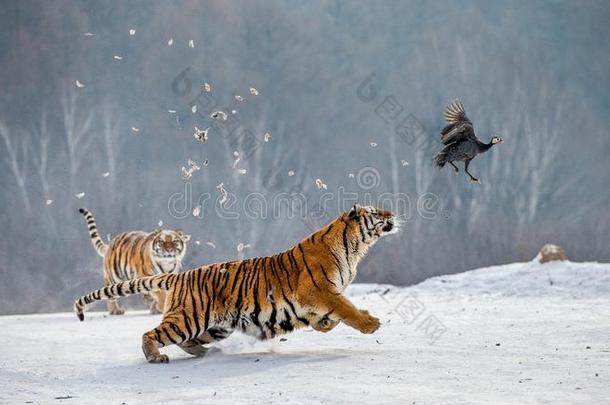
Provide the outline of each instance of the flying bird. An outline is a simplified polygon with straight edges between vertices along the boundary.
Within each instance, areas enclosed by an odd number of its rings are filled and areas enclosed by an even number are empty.
[[[469,176],[472,182],[480,183],[480,180],[472,175],[468,170],[470,162],[479,154],[486,152],[493,146],[503,142],[503,139],[494,135],[489,143],[483,143],[475,135],[472,123],[466,115],[463,104],[458,99],[447,106],[444,113],[444,117],[447,124],[441,131],[441,141],[444,145],[443,149],[434,156],[433,161],[435,166],[442,168],[447,162],[455,169],[456,175],[459,171],[458,167],[453,162],[463,161],[465,166],[464,170]]]

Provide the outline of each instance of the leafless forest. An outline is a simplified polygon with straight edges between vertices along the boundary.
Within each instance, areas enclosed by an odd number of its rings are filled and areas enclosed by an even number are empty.
[[[0,8],[3,89],[0,93],[0,221],[4,233],[0,241],[0,314],[68,310],[75,297],[101,284],[101,260],[91,247],[83,218],[76,211],[81,205],[93,211],[103,237],[134,229],[182,228],[192,235],[186,258],[187,268],[219,260],[270,254],[287,248],[339,213],[342,193],[356,193],[358,200],[407,200],[405,230],[376,247],[360,266],[358,280],[410,285],[433,275],[454,273],[481,266],[528,260],[547,242],[563,245],[572,260],[610,261],[609,119],[610,9],[602,0],[581,8],[574,2],[524,2],[511,5],[493,2],[351,2],[249,1],[103,2],[66,0],[58,1],[8,1]],[[464,174],[432,168],[431,158],[440,147],[439,136],[444,105],[459,96],[482,141],[498,133],[506,142],[473,162],[470,169],[482,179],[482,185],[470,184]],[[307,208],[296,213],[275,202],[281,193],[301,195]],[[180,171],[190,158],[202,167],[186,181]],[[211,129],[206,144],[193,139],[194,127]],[[227,111],[229,119],[221,123],[208,117],[215,110]],[[219,204],[221,182],[231,204]],[[267,215],[249,215],[267,203]]]

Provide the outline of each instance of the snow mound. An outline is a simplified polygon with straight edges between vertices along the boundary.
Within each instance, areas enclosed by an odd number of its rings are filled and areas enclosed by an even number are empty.
[[[413,287],[413,290],[425,294],[435,294],[451,296],[484,296],[547,297],[572,298],[579,299],[610,298],[610,265],[593,262],[579,263],[565,261],[561,262],[557,261],[541,264],[536,261],[522,263],[517,263],[483,268],[448,276],[440,276],[429,279]]]

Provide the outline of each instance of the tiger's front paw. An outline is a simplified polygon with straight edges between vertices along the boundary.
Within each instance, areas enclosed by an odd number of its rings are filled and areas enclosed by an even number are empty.
[[[380,320],[377,318],[371,315],[365,310],[360,310],[360,313],[363,315],[361,319],[359,327],[359,331],[365,334],[370,334],[376,331],[380,326]]]

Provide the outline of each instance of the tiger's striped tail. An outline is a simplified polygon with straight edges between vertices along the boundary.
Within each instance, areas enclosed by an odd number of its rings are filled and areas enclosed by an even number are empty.
[[[84,321],[84,316],[83,312],[85,305],[101,300],[108,299],[112,299],[128,295],[138,294],[152,291],[165,290],[170,288],[177,274],[168,273],[149,277],[135,279],[118,283],[93,291],[88,294],[81,297],[74,302],[74,309],[77,316],[80,321]]]
[[[88,210],[84,208],[80,208],[79,211],[85,217],[89,231],[90,238],[93,245],[97,253],[102,257],[104,257],[108,249],[108,245],[105,244],[99,235],[94,217]]]

